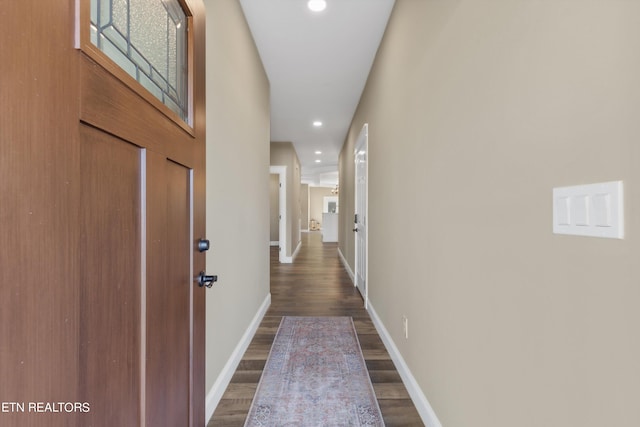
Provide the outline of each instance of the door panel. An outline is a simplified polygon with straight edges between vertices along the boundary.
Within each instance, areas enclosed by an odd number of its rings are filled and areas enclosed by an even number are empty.
[[[140,149],[94,128],[81,125],[81,201],[80,278],[80,393],[85,401],[92,403],[91,411],[83,416],[83,422],[87,425],[103,425],[106,419],[109,425],[137,425],[140,418],[139,400],[140,360],[140,281],[141,274],[140,225],[141,192],[140,187]]]
[[[182,164],[191,165],[194,161],[193,157],[194,151],[185,145],[193,142],[193,137],[159,112],[156,108],[149,104],[117,78],[91,58],[85,56],[81,57],[81,103],[80,118],[83,122],[104,130],[128,141],[135,141],[136,145],[160,152],[166,152],[167,156]]]
[[[73,2],[18,1],[2,3],[0,18],[1,57],[0,62],[0,232],[0,402],[45,402],[53,399],[74,401],[78,394],[78,320],[79,264],[78,237],[79,209],[74,209],[79,203],[79,151],[77,137],[77,103],[64,101],[78,98],[76,57],[69,57],[71,34],[58,29],[66,24],[72,30]],[[0,426],[34,427],[38,426],[57,427],[73,425],[80,414],[30,413],[25,408],[25,412],[0,412]]]
[[[193,279],[204,266],[204,254],[194,252],[193,229],[204,238],[204,92],[204,11],[201,0],[187,0],[193,14],[190,32],[192,43],[193,127],[177,123],[139,92],[141,88],[90,44],[84,44],[80,70],[80,117],[81,121],[139,147],[141,162],[140,176],[141,237],[138,291],[138,318],[131,325],[137,332],[139,341],[135,353],[139,371],[123,389],[133,390],[131,399],[138,408],[138,422],[109,423],[109,425],[174,426],[204,426],[204,291],[195,285]]]
[[[180,1],[190,8],[190,92],[192,96],[193,126],[176,123],[120,78],[115,69],[96,59],[82,46],[88,38],[89,0],[45,2],[27,0],[8,3],[0,19],[5,61],[0,61],[0,104],[5,107],[0,118],[0,351],[0,402],[85,402],[90,409],[71,413],[0,413],[0,424],[30,427],[141,426],[204,426],[204,353],[205,293],[191,281],[205,266],[205,255],[194,251],[194,236],[205,237],[205,12],[202,0]],[[77,5],[80,10],[80,50],[74,43]],[[158,180],[149,176],[157,165],[162,171]],[[150,272],[162,271],[164,276],[150,281]],[[148,166],[147,159],[161,159]]]
[[[147,191],[148,199],[147,210],[148,226],[147,231],[146,340],[146,410],[147,426],[166,425],[171,426],[188,425],[190,389],[190,308],[193,286],[191,275],[190,239],[191,203],[191,179],[189,170],[153,152],[149,152],[147,158]]]

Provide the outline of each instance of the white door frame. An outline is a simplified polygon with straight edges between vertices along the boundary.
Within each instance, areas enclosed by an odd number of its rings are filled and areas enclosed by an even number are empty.
[[[279,262],[286,262],[288,250],[287,241],[287,235],[286,194],[287,194],[286,187],[287,166],[270,166],[270,174],[277,174],[279,177],[279,213],[280,217],[279,222]]]
[[[368,263],[368,171],[369,167],[368,162],[368,124],[365,123],[355,143],[354,156],[354,211],[358,216],[358,222],[354,224],[358,231],[354,236],[355,258],[354,284],[363,296],[365,309],[368,309]],[[363,151],[365,159],[364,178],[365,187],[363,194],[358,185],[358,167],[357,162]],[[362,250],[365,254],[360,254],[359,244],[358,239],[364,239]],[[362,285],[358,287],[359,277],[363,277]],[[364,211],[359,211],[360,202],[362,202]],[[362,267],[361,263],[365,264]]]

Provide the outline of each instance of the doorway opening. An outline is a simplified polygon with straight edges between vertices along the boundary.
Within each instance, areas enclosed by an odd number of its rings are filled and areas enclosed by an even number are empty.
[[[286,197],[287,192],[286,189],[286,184],[287,166],[270,166],[270,173],[278,176],[278,183],[279,187],[278,194],[278,237],[279,259],[281,263],[293,262],[287,256],[289,246],[288,245],[289,237],[287,232]]]

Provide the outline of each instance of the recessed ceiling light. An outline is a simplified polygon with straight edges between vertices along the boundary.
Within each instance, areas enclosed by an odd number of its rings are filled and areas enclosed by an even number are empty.
[[[319,12],[324,10],[326,7],[326,1],[324,0],[309,0],[307,5],[309,9],[315,12]]]
[[[316,163],[321,163],[321,160],[320,159],[316,159],[315,162]]]
[[[315,154],[318,155],[322,154],[322,151],[315,151]]]
[[[314,127],[320,127],[324,124],[320,121],[314,121],[313,124]]]

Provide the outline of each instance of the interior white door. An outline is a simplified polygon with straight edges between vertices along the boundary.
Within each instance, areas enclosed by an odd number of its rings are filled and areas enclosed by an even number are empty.
[[[279,262],[282,263],[291,262],[289,260],[288,251],[290,238],[288,235],[289,231],[287,225],[287,188],[286,184],[287,180],[287,166],[270,166],[270,174],[277,174],[279,177],[279,225]]]
[[[356,286],[363,297],[366,309],[368,303],[367,264],[368,255],[367,244],[367,238],[368,232],[367,225],[368,205],[367,201],[368,185],[368,165],[367,161],[368,153],[368,124],[364,124],[356,143],[354,154],[355,168],[355,214],[354,218],[355,248],[355,272]]]

